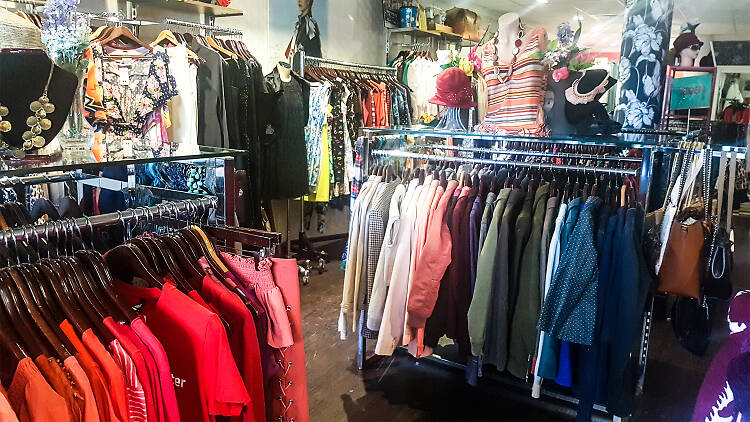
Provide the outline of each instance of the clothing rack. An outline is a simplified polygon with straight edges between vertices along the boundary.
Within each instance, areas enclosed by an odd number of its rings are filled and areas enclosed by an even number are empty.
[[[162,24],[169,25],[174,25],[202,29],[208,32],[229,35],[243,35],[243,31],[237,29],[212,25],[198,23],[166,18]]]
[[[433,149],[450,151],[467,152],[488,154],[516,155],[542,157],[548,157],[570,159],[597,160],[627,162],[639,163],[643,160],[639,158],[588,154],[551,152],[537,151],[511,150],[499,149],[476,148],[434,144],[427,144],[423,145],[416,145],[412,148],[419,149]]]
[[[388,129],[381,130],[366,128],[360,131],[360,135],[365,137],[363,153],[363,171],[367,171],[371,166],[370,157],[410,158],[436,162],[470,163],[490,165],[502,165],[520,167],[553,169],[634,176],[638,176],[640,180],[638,199],[647,208],[649,204],[651,180],[653,176],[652,149],[647,146],[642,147],[643,158],[583,154],[512,150],[501,150],[489,148],[477,148],[443,145],[421,145],[391,150],[381,149],[371,150],[371,142],[374,146],[375,137],[395,135],[408,136],[408,133],[400,134],[389,133]],[[640,169],[616,168],[528,162],[466,157],[456,157],[410,152],[409,148],[418,149],[430,149],[487,154],[519,155],[558,158],[586,159],[624,163],[641,163]],[[653,297],[649,297],[643,313],[639,353],[639,376],[636,386],[637,391],[642,390],[644,382],[651,331],[651,324],[653,313]],[[367,340],[362,334],[365,310],[360,310],[357,331],[358,341],[356,364],[361,371],[369,360],[367,354]],[[574,397],[542,387],[540,392],[542,396],[576,405],[579,401]],[[464,369],[464,365],[453,362],[433,355],[426,358],[428,361],[453,368]],[[526,142],[546,142],[570,145],[570,141],[556,142],[542,138],[528,138],[520,137],[506,140]],[[494,377],[502,384],[510,384],[520,387],[528,387],[531,392],[531,386],[505,377]],[[431,137],[449,138],[454,136],[446,133],[437,133]],[[603,413],[607,410],[596,403],[593,408]],[[621,417],[612,415],[609,419],[615,422],[621,422]],[[541,402],[540,406],[549,406],[548,402]]]
[[[542,163],[538,163],[519,161],[512,161],[489,159],[454,157],[407,152],[399,150],[372,150],[371,155],[376,156],[400,158],[407,158],[430,161],[434,161],[494,165],[500,165],[522,167],[552,169],[556,169],[568,171],[577,171],[603,173],[634,176],[638,174],[638,170],[630,169],[599,167],[577,166],[558,164]]]
[[[0,232],[3,241],[13,240],[17,241],[44,235],[55,229],[59,225],[63,227],[73,228],[77,231],[88,228],[90,230],[96,227],[110,226],[119,224],[123,225],[140,221],[145,221],[151,217],[176,217],[184,213],[193,213],[198,210],[203,211],[216,208],[218,204],[217,198],[212,197],[166,202],[155,206],[134,208],[123,211],[98,215],[29,226],[17,227]]]
[[[306,269],[309,271],[310,267],[310,260],[316,260],[318,263],[318,268],[321,273],[325,270],[325,264],[327,256],[324,251],[318,251],[312,244],[317,241],[326,241],[346,238],[347,234],[321,236],[314,238],[308,238],[305,233],[304,226],[304,199],[300,199],[300,228],[297,252],[297,258],[305,260]],[[314,57],[305,55],[301,50],[299,64],[300,62],[299,74],[304,76],[306,66],[322,67],[336,69],[369,72],[374,72],[387,74],[392,76],[396,75],[397,69],[389,66],[381,66],[355,63],[337,60]],[[287,200],[286,208],[287,220],[286,229],[287,257],[289,257],[291,243],[289,233],[289,215],[290,201]]]
[[[302,60],[300,60],[300,74],[304,76],[304,70],[305,66],[310,65],[318,67],[339,68],[344,70],[363,71],[372,71],[376,72],[396,74],[397,70],[396,68],[388,66],[382,66],[362,64],[336,60],[307,56],[302,53]]]

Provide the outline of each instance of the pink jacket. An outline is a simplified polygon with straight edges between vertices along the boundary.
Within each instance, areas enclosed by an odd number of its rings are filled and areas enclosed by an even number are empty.
[[[441,278],[451,261],[451,235],[445,221],[447,208],[452,196],[458,185],[458,181],[450,180],[430,219],[426,234],[426,241],[419,260],[416,264],[415,270],[407,305],[407,326],[415,328],[424,328],[427,319],[432,314],[437,298]]]

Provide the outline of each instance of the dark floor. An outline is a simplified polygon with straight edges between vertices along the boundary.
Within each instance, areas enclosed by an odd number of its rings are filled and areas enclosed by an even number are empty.
[[[575,411],[559,402],[552,402],[544,409],[539,407],[540,401],[531,399],[527,391],[488,380],[482,380],[477,388],[464,383],[463,372],[429,362],[417,362],[408,355],[401,354],[373,363],[372,368],[359,372],[355,366],[356,336],[352,335],[346,340],[339,339],[337,324],[343,275],[339,261],[332,261],[323,275],[313,275],[309,285],[302,287],[302,315],[305,344],[310,417],[313,422],[360,421],[555,421],[574,420]],[[632,420],[640,422],[663,421],[688,421],[691,417],[694,401],[706,370],[727,336],[725,304],[713,304],[714,327],[711,345],[705,357],[696,357],[681,347],[676,341],[670,325],[665,320],[664,306],[657,303],[644,390],[638,401],[639,405]],[[739,290],[750,287],[745,275],[750,269],[750,252],[748,236],[749,220],[740,220],[735,223],[737,246],[733,276],[734,289]]]

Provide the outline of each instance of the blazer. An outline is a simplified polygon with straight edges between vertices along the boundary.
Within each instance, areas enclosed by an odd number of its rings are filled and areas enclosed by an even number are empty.
[[[525,378],[529,372],[529,367],[536,343],[537,335],[536,326],[540,311],[539,284],[541,238],[549,193],[549,184],[545,183],[537,189],[534,199],[530,236],[522,255],[519,273],[519,287],[515,310],[512,316],[510,335],[508,370],[511,374],[519,378]]]
[[[499,226],[511,188],[504,188],[499,193],[495,203],[491,221],[487,233],[486,239],[480,253],[477,268],[477,278],[470,306],[467,314],[469,335],[472,355],[482,357],[486,335],[486,329],[491,305],[491,300],[495,287],[495,268],[497,253]]]
[[[418,180],[415,179],[410,182],[407,194],[407,187],[401,184],[397,186],[391,199],[388,221],[385,229],[383,242],[377,262],[377,266],[374,278],[372,292],[369,303],[366,323],[366,327],[374,332],[379,329],[384,307],[388,285],[392,274],[396,258],[395,251],[396,242],[398,238],[399,225],[401,210],[407,206],[414,189]]]
[[[405,322],[406,304],[408,289],[409,274],[415,223],[418,201],[425,186],[417,184],[408,204],[402,206],[401,217],[395,255],[399,258],[395,260],[392,275],[389,284],[377,341],[374,353],[381,355],[391,355],[397,346],[401,343]]]
[[[417,357],[420,357],[424,346],[424,327],[434,308],[440,286],[440,282],[451,260],[451,253],[452,247],[451,236],[445,221],[445,212],[453,194],[459,183],[452,179],[442,193],[428,225],[425,245],[420,258],[416,265],[407,305],[407,326],[417,329],[417,336],[418,348]]]
[[[559,267],[553,278],[540,320],[540,328],[561,340],[586,345],[592,345],[597,306],[597,287],[599,275],[598,256],[594,238],[595,228],[595,212],[603,201],[597,197],[589,197],[569,238],[567,248],[562,251]]]
[[[513,189],[510,193],[505,207],[500,225],[498,245],[496,255],[494,287],[492,292],[491,307],[488,316],[487,336],[484,347],[485,362],[495,365],[498,370],[504,370],[507,362],[509,321],[509,290],[511,273],[509,264],[512,229],[520,212],[526,193],[523,189]]]

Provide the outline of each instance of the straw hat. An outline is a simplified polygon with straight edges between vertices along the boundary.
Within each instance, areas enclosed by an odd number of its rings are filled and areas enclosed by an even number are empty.
[[[41,40],[41,31],[36,26],[19,16],[5,9],[0,8],[0,49],[43,49],[44,46]]]

